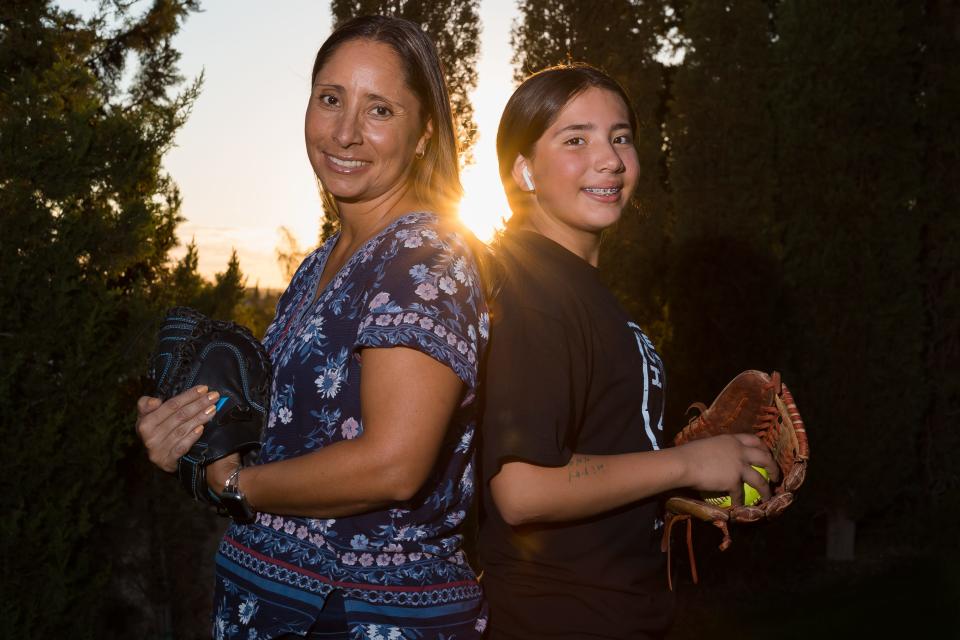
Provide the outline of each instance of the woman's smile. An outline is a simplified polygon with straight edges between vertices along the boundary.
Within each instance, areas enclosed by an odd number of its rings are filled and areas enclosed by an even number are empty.
[[[323,154],[330,169],[338,173],[347,175],[354,174],[369,168],[372,163],[368,161],[340,156],[325,152]]]

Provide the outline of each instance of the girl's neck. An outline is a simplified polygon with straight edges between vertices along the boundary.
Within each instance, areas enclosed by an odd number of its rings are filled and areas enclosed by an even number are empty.
[[[555,242],[576,255],[594,267],[598,266],[601,241],[601,236],[587,231],[578,230],[562,224],[547,216],[529,216],[519,227],[541,234]]]

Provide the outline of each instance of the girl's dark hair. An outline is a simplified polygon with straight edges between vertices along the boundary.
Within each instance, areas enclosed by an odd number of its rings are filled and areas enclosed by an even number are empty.
[[[594,87],[610,91],[622,98],[628,113],[629,125],[634,132],[637,127],[637,116],[625,91],[618,82],[601,70],[584,63],[575,63],[547,68],[527,77],[510,97],[501,117],[497,134],[496,145],[500,177],[513,215],[508,222],[508,226],[515,226],[523,222],[522,192],[513,181],[512,172],[518,154],[531,159],[535,143],[552,124],[562,109],[575,97],[587,89]]]
[[[441,214],[452,214],[463,193],[459,172],[457,143],[444,75],[434,44],[417,24],[402,18],[374,15],[354,18],[339,25],[321,46],[316,56],[311,76],[311,87],[320,70],[340,45],[358,38],[387,44],[396,52],[404,68],[406,84],[420,101],[422,122],[432,121],[433,133],[427,143],[423,157],[415,161],[413,180],[415,192],[420,199],[434,207]],[[338,210],[331,195],[323,188],[322,196],[326,207],[331,211]]]

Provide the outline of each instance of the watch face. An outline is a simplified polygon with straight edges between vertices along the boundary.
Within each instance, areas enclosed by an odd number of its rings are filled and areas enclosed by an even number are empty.
[[[239,523],[250,523],[254,521],[255,513],[251,508],[243,495],[232,489],[228,489],[223,492],[220,497],[221,502],[233,520]]]

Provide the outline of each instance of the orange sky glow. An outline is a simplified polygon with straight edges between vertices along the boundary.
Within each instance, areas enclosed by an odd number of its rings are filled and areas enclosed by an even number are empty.
[[[287,284],[275,259],[282,226],[290,230],[304,249],[316,245],[321,213],[319,198],[303,145],[302,122],[309,86],[309,74],[315,52],[332,27],[329,4],[303,0],[285,2],[280,13],[273,4],[246,0],[233,1],[213,0],[203,3],[203,12],[190,16],[174,44],[182,52],[181,71],[188,80],[204,73],[204,89],[163,164],[182,190],[184,222],[177,229],[182,245],[193,239],[199,248],[199,269],[207,278],[224,269],[232,249],[236,248],[248,285],[282,289]],[[497,173],[494,141],[500,114],[513,88],[509,29],[517,11],[513,0],[482,0],[480,7],[482,26],[478,89],[472,95],[478,132],[474,154],[476,161],[461,174],[466,193],[460,209],[462,220],[482,239],[489,239],[508,210]],[[173,252],[174,258],[184,255],[183,245]]]

